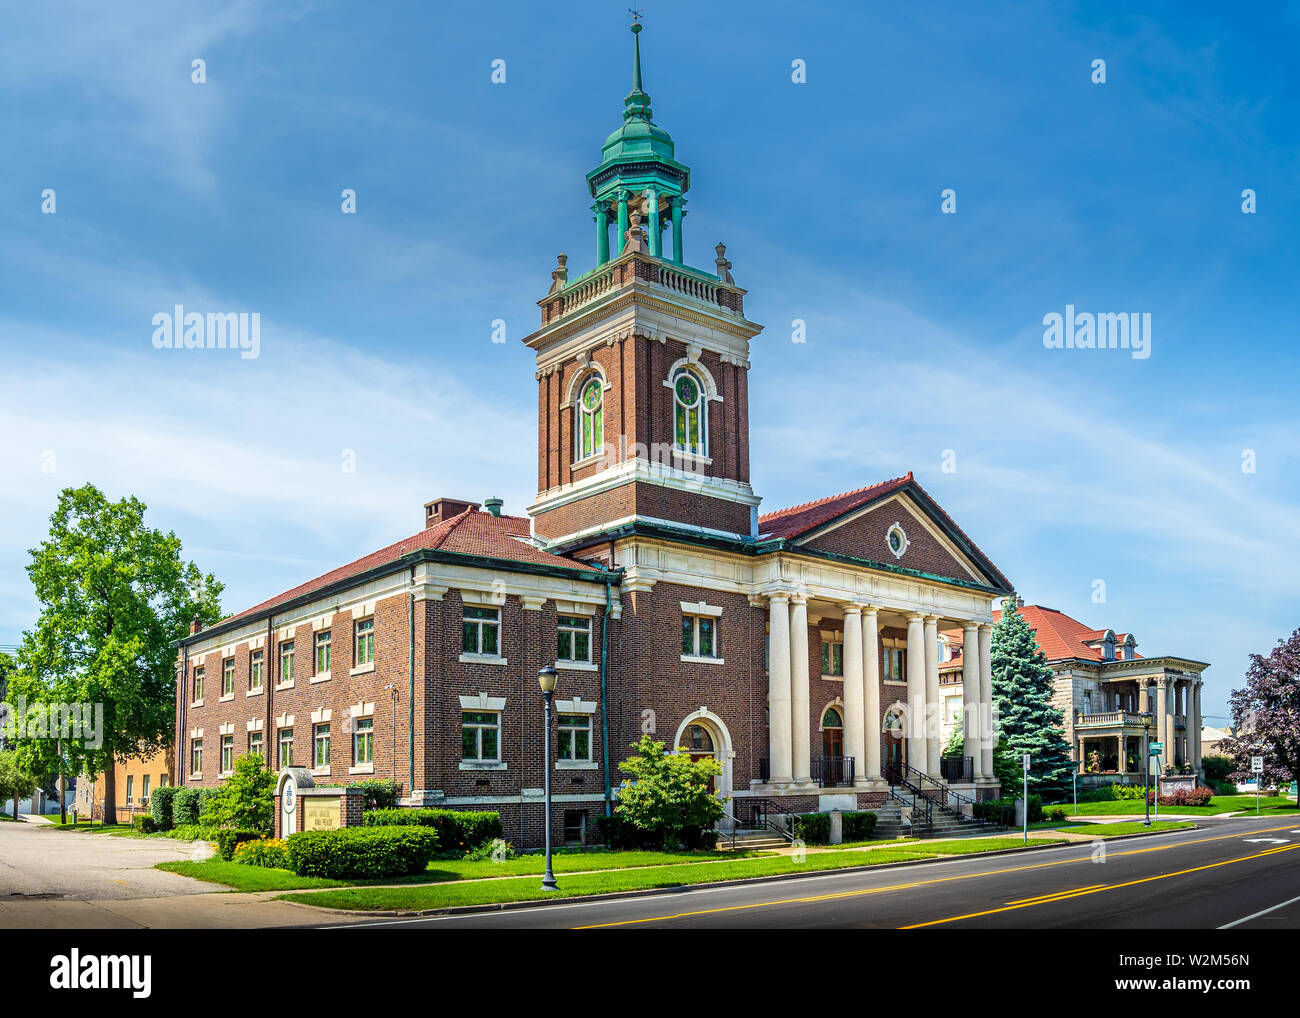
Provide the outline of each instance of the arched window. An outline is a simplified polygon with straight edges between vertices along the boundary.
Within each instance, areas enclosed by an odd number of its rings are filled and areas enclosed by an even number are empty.
[[[690,370],[682,368],[674,375],[672,387],[674,402],[674,445],[676,449],[698,456],[707,456],[707,408],[704,387],[699,378]]]
[[[593,375],[581,388],[574,410],[575,416],[575,435],[576,441],[575,460],[581,461],[600,452],[603,447],[603,384],[600,375]]]

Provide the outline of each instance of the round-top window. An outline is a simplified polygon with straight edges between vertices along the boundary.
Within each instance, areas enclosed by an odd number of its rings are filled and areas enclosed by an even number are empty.
[[[887,543],[890,551],[897,558],[901,557],[905,552],[908,546],[908,540],[905,533],[899,524],[895,523],[889,529],[887,533]]]

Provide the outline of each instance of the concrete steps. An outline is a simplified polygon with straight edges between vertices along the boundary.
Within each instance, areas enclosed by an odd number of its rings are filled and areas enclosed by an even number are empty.
[[[754,851],[780,849],[788,847],[791,842],[769,830],[741,830],[736,833],[735,846],[736,851]],[[718,848],[725,850],[731,850],[731,838],[725,834],[720,837]]]

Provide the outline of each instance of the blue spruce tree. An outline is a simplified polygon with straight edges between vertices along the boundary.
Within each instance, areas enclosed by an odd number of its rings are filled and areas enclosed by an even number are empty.
[[[1018,762],[1025,752],[1031,755],[1029,792],[1041,794],[1046,801],[1064,794],[1071,784],[1071,767],[1069,749],[1064,737],[1062,712],[1052,706],[1053,674],[1031,628],[1017,610],[1017,598],[1014,592],[1003,600],[1001,615],[993,630],[991,644],[992,687],[1000,747],[1003,743]],[[1016,794],[1018,788],[1004,789],[1005,794]]]

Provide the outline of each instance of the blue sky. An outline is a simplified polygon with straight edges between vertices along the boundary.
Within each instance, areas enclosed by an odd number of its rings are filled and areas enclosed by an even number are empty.
[[[1251,650],[1264,652],[1299,623],[1295,577],[1300,569],[1295,289],[1300,198],[1300,79],[1290,72],[1300,35],[1300,3],[1240,11],[1209,4],[1156,4],[1124,13],[1107,4],[737,4],[659,3],[644,8],[645,87],[692,174],[686,260],[711,269],[714,243],[724,239],[751,318],[768,327],[753,346],[753,484],[769,510],[912,471],[1030,600],[1137,636],[1140,651],[1208,660],[1206,713],[1219,716]],[[530,352],[517,341],[534,328],[558,250],[576,273],[591,267],[595,245],[584,181],[631,85],[626,3],[498,4],[137,2],[108,14],[98,2],[14,9],[1,41],[0,348],[7,385],[0,407],[0,644],[14,644],[36,611],[23,567],[61,487],[88,482],[147,501],[154,524],[177,530],[189,555],[227,581],[226,608],[236,610],[419,528],[426,499],[499,495],[519,514],[535,494],[535,393]],[[152,316],[179,303],[198,311],[259,311],[262,356],[153,349]],[[1044,348],[1042,317],[1069,304],[1086,311],[1151,313],[1152,354]],[[340,213],[341,189],[356,189],[358,214]],[[956,190],[957,214],[940,213],[942,189]],[[507,322],[508,343],[491,343],[492,320]],[[791,343],[792,320],[807,321],[807,343]],[[1255,189],[1258,212],[1242,214],[1243,189]],[[55,189],[57,212],[40,214],[44,189]],[[792,60],[806,61],[807,83],[791,82]],[[205,60],[207,83],[191,82],[192,60]],[[1091,82],[1093,60],[1106,60],[1106,84]],[[495,59],[506,60],[506,83],[490,81]]]

